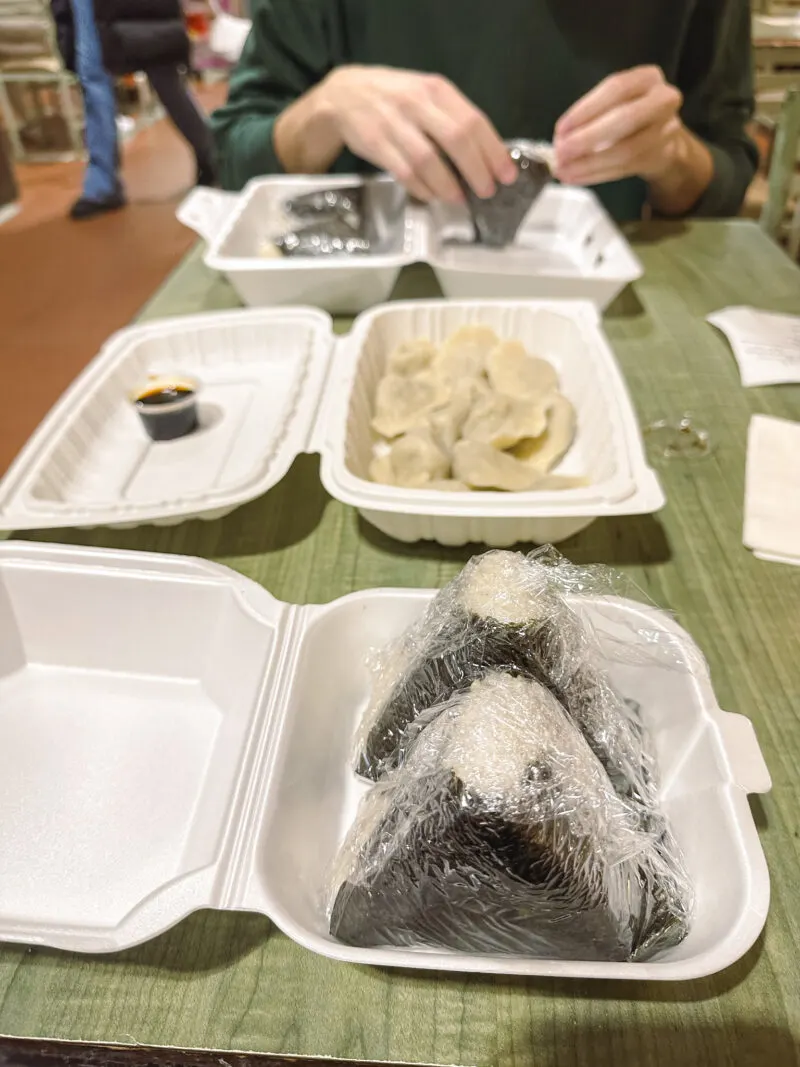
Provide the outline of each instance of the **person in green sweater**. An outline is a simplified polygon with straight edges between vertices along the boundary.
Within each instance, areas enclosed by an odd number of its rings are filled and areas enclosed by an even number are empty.
[[[516,173],[502,140],[517,138],[553,141],[556,177],[566,183],[593,187],[617,219],[639,218],[646,204],[659,214],[722,216],[738,212],[758,162],[757,151],[744,130],[753,108],[750,14],[747,0],[425,0],[252,0],[253,28],[231,80],[227,103],[212,116],[225,188],[239,190],[249,179],[266,174],[388,171],[421,200],[458,201],[463,195],[444,157],[449,157],[478,196],[491,196],[499,183],[512,183]]]

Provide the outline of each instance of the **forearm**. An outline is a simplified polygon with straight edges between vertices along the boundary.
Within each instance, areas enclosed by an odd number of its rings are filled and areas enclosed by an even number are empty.
[[[674,141],[667,166],[659,174],[648,177],[651,205],[659,214],[671,216],[683,215],[691,211],[701,199],[714,178],[714,160],[709,148],[683,125]]]
[[[273,139],[275,152],[284,170],[290,173],[326,173],[345,147],[334,119],[334,111],[327,99],[327,79],[291,103],[275,120]]]

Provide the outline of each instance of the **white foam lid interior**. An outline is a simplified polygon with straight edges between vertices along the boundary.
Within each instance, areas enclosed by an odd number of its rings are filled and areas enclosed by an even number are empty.
[[[431,593],[417,590],[371,590],[318,607],[294,608],[274,601],[262,588],[214,564],[180,558],[7,542],[0,549],[0,938],[84,951],[113,951],[154,936],[199,907],[262,910],[300,944],[338,959],[410,967],[507,973],[645,979],[694,978],[728,966],[746,951],[763,927],[769,896],[768,873],[745,793],[767,791],[770,779],[748,720],[719,711],[708,675],[687,635],[664,615],[628,601],[583,604],[606,641],[631,628],[657,630],[671,651],[667,668],[612,664],[612,677],[627,695],[639,701],[655,740],[663,781],[663,805],[686,857],[698,896],[692,933],[680,947],[646,964],[608,964],[465,955],[434,950],[356,949],[337,944],[328,936],[323,896],[326,873],[364,789],[351,772],[352,738],[369,693],[368,653],[398,634],[423,611]]]

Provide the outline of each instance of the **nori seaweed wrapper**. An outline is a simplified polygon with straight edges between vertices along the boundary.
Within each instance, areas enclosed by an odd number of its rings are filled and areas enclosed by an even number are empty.
[[[542,157],[542,150],[535,145],[521,142],[511,144],[510,153],[518,168],[518,176],[512,185],[498,184],[496,191],[491,197],[481,199],[461,176],[457,174],[465,196],[475,231],[476,243],[492,248],[501,249],[513,243],[522,223],[532,206],[551,179],[550,167]]]
[[[638,960],[678,943],[687,934],[692,892],[662,819],[619,797],[596,756],[551,691],[532,680],[492,670],[468,689],[426,715],[426,724],[410,743],[405,763],[384,777],[366,798],[340,856],[331,884],[330,933],[352,945],[438,946],[456,951],[589,960]]]

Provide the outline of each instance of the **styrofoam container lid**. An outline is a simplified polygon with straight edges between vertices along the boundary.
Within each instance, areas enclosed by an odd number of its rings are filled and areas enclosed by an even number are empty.
[[[331,863],[354,817],[364,786],[352,771],[352,742],[371,688],[368,653],[395,638],[423,612],[433,593],[421,589],[369,590],[319,606],[296,607],[275,601],[263,588],[219,565],[179,557],[8,542],[0,547],[0,939],[83,952],[117,951],[154,937],[199,908],[263,912],[300,945],[341,961],[418,969],[637,980],[690,980],[722,970],[748,951],[763,927],[769,904],[769,876],[746,793],[769,791],[770,779],[749,720],[720,711],[703,659],[687,634],[667,615],[632,601],[575,598],[611,651],[632,630],[669,648],[665,667],[634,655],[623,665],[612,651],[608,669],[619,690],[638,702],[655,743],[662,781],[662,805],[687,862],[697,899],[690,935],[678,947],[646,963],[609,963],[466,954],[434,949],[359,949],[340,944],[329,936],[324,894]]]

